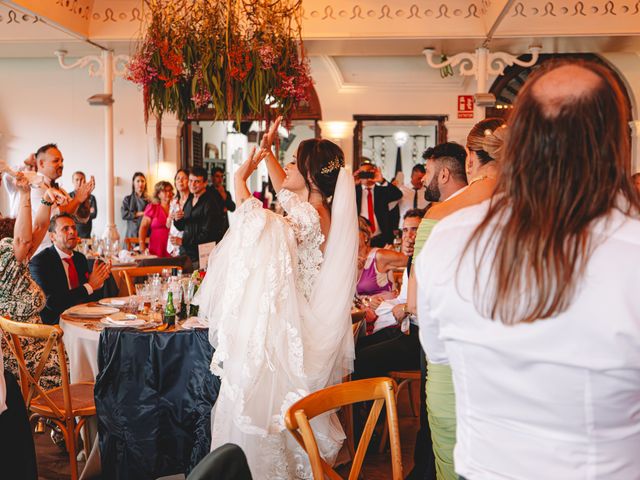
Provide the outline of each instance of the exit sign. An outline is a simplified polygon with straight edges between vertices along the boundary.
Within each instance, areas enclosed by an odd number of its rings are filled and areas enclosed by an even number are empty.
[[[474,99],[472,95],[458,95],[458,119],[472,119],[474,115]]]

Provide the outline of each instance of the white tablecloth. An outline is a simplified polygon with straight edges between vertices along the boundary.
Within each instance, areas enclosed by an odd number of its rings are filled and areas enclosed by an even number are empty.
[[[68,321],[60,319],[60,326],[64,333],[63,339],[69,362],[70,378],[72,383],[83,382],[94,382],[99,371],[97,357],[99,342],[100,332],[83,327],[83,323]]]

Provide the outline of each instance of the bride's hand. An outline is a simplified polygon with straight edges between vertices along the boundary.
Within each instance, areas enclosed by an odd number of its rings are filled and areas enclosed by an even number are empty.
[[[245,162],[239,167],[235,174],[239,178],[244,182],[248,179],[255,170],[260,162],[263,160],[268,153],[268,151],[262,148],[258,150],[254,146],[250,152],[249,156]]]
[[[280,125],[282,120],[282,116],[279,116],[270,127],[269,131],[263,135],[260,145],[261,149],[268,150],[270,153],[273,143],[277,137],[278,133],[278,128]]]

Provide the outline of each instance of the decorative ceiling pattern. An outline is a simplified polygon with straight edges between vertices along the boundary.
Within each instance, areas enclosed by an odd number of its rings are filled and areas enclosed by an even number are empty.
[[[13,25],[28,24],[32,24],[42,21],[39,17],[24,13],[11,9],[0,13],[0,24]]]
[[[347,9],[329,4],[322,9],[312,9],[303,11],[303,19],[328,20],[346,19],[351,20],[375,20],[394,19],[409,20],[413,19],[420,20],[424,18],[442,19],[479,17],[486,13],[487,0],[482,2],[472,3],[462,7],[452,7],[451,4],[444,3],[428,8],[424,8],[414,3],[405,8],[397,8],[397,4],[384,4],[375,9],[371,8],[364,2],[360,2]]]
[[[91,2],[79,0],[56,0],[55,5],[59,8],[63,9],[67,12],[73,15],[80,17],[81,19],[88,20],[90,15],[91,7]]]

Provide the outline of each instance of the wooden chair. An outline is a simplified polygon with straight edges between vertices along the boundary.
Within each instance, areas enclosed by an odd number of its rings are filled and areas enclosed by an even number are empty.
[[[342,410],[343,427],[345,432],[347,448],[352,459],[355,455],[355,448],[353,436],[353,409],[352,405],[347,405]],[[352,331],[354,339],[354,344],[356,344],[363,324],[366,322],[362,319],[352,323]],[[351,381],[351,376],[350,374],[343,378],[343,382]]]
[[[180,271],[182,271],[182,267],[172,266],[150,266],[146,267],[139,267],[129,268],[123,271],[123,274],[128,295],[136,295],[135,284],[135,278],[154,274],[158,273],[159,275],[164,269],[171,268],[176,268]]]
[[[356,480],[359,476],[363,461],[374,429],[382,409],[386,404],[386,415],[389,428],[391,445],[391,452],[392,480],[403,480],[401,451],[395,399],[396,382],[389,378],[383,377],[348,382],[323,389],[313,393],[293,404],[288,410],[285,416],[285,422],[288,429],[309,456],[314,479],[322,480],[326,477],[332,480],[343,480],[321,457],[309,420],[321,414],[354,403],[373,401],[373,405],[370,412],[354,457],[349,475],[349,480]]]
[[[399,396],[403,388],[406,387],[409,397],[409,401],[412,413],[415,417],[419,417],[420,399],[420,389],[412,388],[416,382],[420,385],[421,377],[421,370],[408,370],[406,371],[390,371],[388,375],[399,384],[396,393],[396,405]],[[385,423],[379,446],[379,452],[382,453],[386,448],[387,432],[387,426]]]
[[[78,476],[77,453],[78,436],[88,417],[97,415],[94,400],[94,384],[89,381],[70,385],[64,346],[62,339],[63,330],[58,326],[16,322],[0,317],[0,327],[8,337],[6,342],[18,362],[20,385],[27,409],[31,412],[30,422],[39,417],[48,418],[60,428],[63,433],[69,457],[72,480],[76,480]],[[47,362],[54,348],[57,352],[61,374],[62,386],[45,390],[38,384]],[[22,338],[30,338],[46,340],[40,359],[32,372],[27,368],[20,340]],[[88,444],[85,442],[85,453],[88,459]]]
[[[126,237],[124,240],[126,250],[131,251],[133,251],[135,247],[139,245],[140,243],[139,237]],[[148,247],[149,239],[148,237],[145,241],[145,247]],[[142,251],[145,248],[141,248]]]

